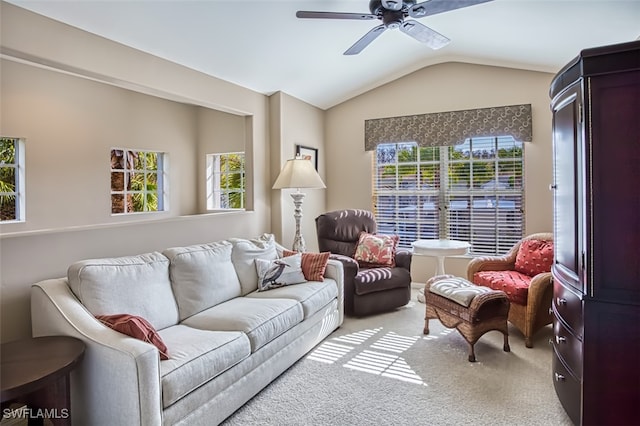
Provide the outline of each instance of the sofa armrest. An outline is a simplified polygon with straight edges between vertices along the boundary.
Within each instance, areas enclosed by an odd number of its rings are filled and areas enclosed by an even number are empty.
[[[119,333],[103,325],[79,302],[70,289],[65,278],[42,281],[33,285],[31,289],[31,311],[33,336],[65,335],[78,338],[86,344],[85,355],[80,365],[72,373],[72,415],[76,424],[116,424],[139,425],[160,425],[162,408],[161,396],[159,355],[155,346]]]
[[[353,311],[355,288],[355,278],[359,270],[359,265],[353,258],[338,254],[330,254],[330,261],[336,261],[342,264],[344,279],[344,310],[347,315],[352,315]]]
[[[336,282],[338,293],[337,299],[338,303],[339,319],[338,325],[341,325],[344,319],[344,269],[343,265],[339,260],[329,259],[326,269],[324,274],[325,278],[331,278]]]

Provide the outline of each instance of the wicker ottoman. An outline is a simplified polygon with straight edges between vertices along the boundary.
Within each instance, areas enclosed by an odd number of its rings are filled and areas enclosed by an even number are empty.
[[[424,334],[429,334],[429,319],[438,319],[446,328],[456,328],[469,344],[470,350],[468,359],[471,363],[476,361],[474,347],[479,338],[487,332],[493,330],[501,331],[504,336],[503,351],[509,352],[507,321],[509,309],[509,301],[504,291],[494,290],[487,287],[477,286],[462,278],[449,275],[439,275],[428,280],[424,290],[426,309]]]

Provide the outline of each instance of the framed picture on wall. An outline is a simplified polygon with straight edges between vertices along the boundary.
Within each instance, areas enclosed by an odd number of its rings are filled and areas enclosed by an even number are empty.
[[[317,172],[318,168],[318,148],[309,147],[301,145],[296,145],[296,156],[300,155],[302,158],[310,160],[314,166]]]

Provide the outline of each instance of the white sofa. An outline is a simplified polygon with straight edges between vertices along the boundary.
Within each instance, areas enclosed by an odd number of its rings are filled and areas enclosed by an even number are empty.
[[[46,280],[33,285],[31,295],[32,328],[34,336],[67,335],[82,339],[87,346],[84,359],[71,378],[72,422],[79,425],[212,425],[219,424],[337,328],[343,322],[343,271],[340,262],[329,260],[323,281],[313,281],[257,292],[258,277],[255,266],[255,258],[271,260],[281,255],[281,248],[268,233],[256,239],[230,239],[207,244],[173,248],[135,256],[81,261],[70,266],[66,278]],[[161,360],[156,346],[120,333],[102,324],[94,315],[110,315],[124,313],[144,317],[155,329],[168,348],[169,360]]]

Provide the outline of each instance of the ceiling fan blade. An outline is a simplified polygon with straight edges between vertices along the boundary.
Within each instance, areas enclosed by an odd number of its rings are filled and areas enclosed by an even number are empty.
[[[359,53],[381,34],[387,29],[384,25],[380,25],[375,27],[367,33],[360,39],[344,52],[344,55],[354,55]]]
[[[408,20],[401,23],[400,30],[419,41],[426,44],[431,48],[435,50],[442,48],[450,42],[448,38],[415,20]]]
[[[296,11],[296,17],[301,18],[326,19],[341,19],[362,20],[366,20],[377,19],[376,15],[369,14],[363,13],[352,13],[330,12],[301,11]]]
[[[420,18],[458,9],[492,1],[494,0],[430,0],[415,4],[409,8],[408,13],[413,18]]]
[[[398,11],[402,9],[403,3],[402,1],[392,0],[382,0],[381,2],[383,7],[386,9],[394,11]]]

